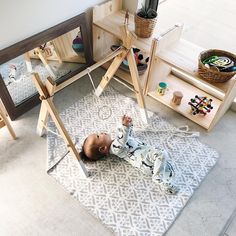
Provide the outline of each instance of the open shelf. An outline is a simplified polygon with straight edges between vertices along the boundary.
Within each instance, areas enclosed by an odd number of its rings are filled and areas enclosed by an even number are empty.
[[[156,56],[171,66],[175,67],[176,68],[182,72],[187,74],[192,77],[193,77],[193,80],[189,79],[188,82],[191,83],[196,86],[199,85],[199,88],[201,85],[201,89],[206,90],[210,89],[209,88],[209,87],[214,89],[221,93],[226,93],[229,88],[233,86],[231,85],[234,83],[233,79],[230,80],[224,83],[210,83],[207,81],[200,78],[198,74],[198,58],[200,53],[205,50],[205,49],[185,40],[181,39],[180,40],[174,43],[163,50],[159,51],[157,50]],[[199,83],[197,82],[195,81],[199,81]]]
[[[125,81],[131,85],[133,85],[132,79],[130,73],[124,70],[119,68],[116,72],[115,75],[121,79]],[[143,88],[147,75],[147,71],[148,71],[147,69],[146,71],[143,75],[139,75],[140,83],[141,87]],[[104,64],[101,66],[106,69],[110,66],[111,62],[108,62]]]
[[[225,83],[211,83],[200,78],[198,74],[198,59],[201,52],[205,49],[185,40],[181,39],[183,28],[183,24],[176,24],[172,27],[163,31],[158,24],[153,33],[152,37],[145,39],[137,37],[134,41],[132,45],[140,49],[145,53],[150,54],[150,64],[145,74],[140,77],[140,81],[145,94],[162,103],[208,130],[211,130],[214,126],[224,114],[230,106],[236,94],[236,76]],[[121,1],[114,1],[107,2],[100,6],[95,7],[93,13],[93,34],[94,38],[93,45],[95,57],[103,56],[109,46],[116,43],[122,39],[122,34],[119,27],[124,25],[125,12],[121,10]],[[205,97],[206,96],[212,99],[213,110],[205,115],[200,114],[192,115],[191,108],[188,103],[192,97],[193,99],[196,95]],[[174,91],[181,91],[184,95],[180,105],[176,105],[171,102]],[[132,80],[130,74],[125,71],[119,69],[115,75],[131,84]],[[156,89],[159,82],[166,82],[168,86],[166,93],[162,96],[157,94]],[[134,31],[134,16],[130,14],[128,29],[132,34]],[[110,64],[108,63],[103,66],[107,69]]]
[[[116,76],[123,80],[127,82],[128,84],[133,85],[133,84],[130,72],[125,70],[121,68],[120,68],[116,71],[115,76]],[[106,58],[109,54],[113,53],[112,52],[109,47],[107,48],[106,48],[102,54],[102,55],[97,58],[93,58],[95,59],[93,60],[97,62],[103,58]],[[140,75],[139,74],[140,84],[142,88],[143,88],[146,81],[147,76],[148,72],[148,67],[144,74]],[[100,67],[103,67],[104,69],[108,69],[112,61],[112,60],[105,63]]]
[[[189,119],[208,129],[209,128],[212,121],[219,108],[221,101],[218,99],[193,86],[190,84],[177,77],[172,74],[169,74],[166,78],[161,81],[168,83],[168,88],[165,94],[163,95],[159,95],[156,90],[152,90],[148,92],[148,95],[158,101],[162,103],[188,118]],[[205,116],[200,114],[194,115],[193,114],[192,116],[190,104],[189,106],[188,103],[190,99],[195,97],[195,95],[201,96],[205,96],[209,97],[213,99],[212,106],[213,106],[213,110]],[[174,90],[175,91],[184,91],[183,93],[183,97],[180,105],[176,105],[171,102],[173,95]],[[157,83],[156,88],[158,84],[159,83]]]
[[[93,22],[94,25],[110,34],[111,34],[120,40],[122,40],[122,36],[121,32],[120,27],[124,25],[125,13],[125,11],[121,10],[107,16],[99,20]],[[136,47],[147,53],[150,51],[150,47],[152,42],[152,37],[148,38],[141,38],[137,37],[137,38],[134,42],[135,47]],[[134,23],[134,16],[131,14],[129,14],[129,19],[128,30],[133,33],[135,28]],[[157,37],[159,36],[160,28],[158,31],[153,33],[153,37]]]
[[[116,71],[115,76],[116,76],[123,80],[127,82],[128,84],[133,85],[132,78],[131,79],[131,74],[127,71],[124,70],[120,68]],[[148,69],[147,69],[144,74],[140,75],[139,74],[140,84],[143,89],[147,76],[148,70]],[[101,68],[108,69],[111,64],[112,61],[109,61],[105,63],[101,66],[103,67]],[[104,58],[112,52],[110,51],[108,52],[103,54]],[[94,59],[96,62],[100,60],[95,58]]]

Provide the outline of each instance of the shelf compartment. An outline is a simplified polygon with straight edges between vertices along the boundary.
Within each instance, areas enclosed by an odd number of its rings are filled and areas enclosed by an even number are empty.
[[[116,72],[115,75],[116,76],[122,80],[126,81],[128,84],[133,85],[132,80],[130,73],[123,70],[119,68]],[[148,71],[147,69],[143,75],[139,75],[140,83],[141,87],[143,88],[147,75],[147,71]],[[110,67],[111,61],[110,61],[105,63],[101,66],[105,69],[108,69],[109,65]]]
[[[215,125],[228,109],[235,96],[236,90],[236,76],[225,83],[210,83],[202,79],[198,75],[198,58],[200,53],[205,49],[185,40],[181,39],[181,34],[183,30],[183,25],[177,24],[170,28],[164,31],[160,27],[161,25],[159,21],[158,27],[156,27],[152,36],[148,39],[137,38],[133,44],[134,46],[139,48],[144,52],[150,54],[150,65],[146,74],[140,77],[140,83],[144,84],[143,88],[144,93],[186,117],[196,123],[205,128],[209,131]],[[94,56],[97,58],[107,52],[108,45],[114,44],[114,39],[122,39],[119,27],[124,24],[125,12],[121,10],[121,6],[120,1],[113,0],[95,8],[93,14],[93,31],[95,46]],[[191,106],[187,104],[195,95],[202,96],[206,96],[212,99],[213,110],[205,116],[200,114],[192,115]],[[169,89],[164,96],[160,96],[156,91],[157,84],[162,81],[169,85]],[[125,71],[119,69],[115,75],[132,85],[132,80],[130,74]],[[173,92],[178,90],[182,92],[184,96],[180,105],[176,105],[171,102],[173,96]],[[130,14],[128,29],[132,34],[134,31],[134,18]],[[108,69],[109,62],[103,66]]]
[[[128,84],[133,85],[131,75],[129,72],[124,70],[120,68],[119,67],[115,74],[115,76],[119,77],[122,80],[126,81]],[[112,53],[112,52],[109,47],[105,48],[101,56],[100,54],[98,58],[94,58],[94,61],[97,62],[103,58],[105,58]],[[145,84],[147,78],[148,72],[148,67],[144,74],[140,75],[139,76],[141,88],[143,88]],[[109,67],[112,61],[112,60],[103,64],[101,67],[107,70]]]
[[[169,74],[166,78],[161,81],[168,83],[168,88],[165,94],[163,95],[159,95],[156,90],[152,90],[148,92],[149,96],[171,108],[194,122],[207,129],[208,129],[218,110],[221,103],[222,102],[218,99],[193,86],[190,84],[177,77],[172,74]],[[200,114],[194,115],[191,114],[191,108],[189,104],[188,106],[188,101],[189,103],[190,99],[195,97],[195,95],[202,96],[206,96],[212,98],[213,102],[212,101],[213,110],[205,116]],[[176,105],[171,102],[173,96],[173,92],[179,90],[177,91],[182,91],[183,97],[180,105]]]
[[[224,83],[210,83],[207,81],[200,78],[198,74],[198,58],[200,53],[205,50],[205,49],[194,44],[183,39],[178,40],[180,41],[174,43],[166,48],[160,51],[157,50],[156,56],[167,63],[169,65],[176,68],[182,72],[187,74],[197,79],[197,80],[201,82],[198,84],[196,82],[189,80],[187,82],[191,83],[196,86],[201,86],[200,83],[203,85],[203,86],[200,88],[204,90],[204,86],[205,86],[206,89],[212,88],[220,92],[221,93],[226,93],[227,90],[231,87],[234,82],[234,79],[230,79],[230,80]]]
[[[107,16],[101,19],[93,22],[94,25],[118,38],[120,40],[122,40],[122,37],[120,27],[124,25],[125,13],[125,11],[121,10]],[[137,37],[137,38],[134,42],[134,46],[138,48],[147,53],[149,53],[153,37],[158,37],[160,31],[162,30],[158,29],[158,32],[154,32],[151,38],[141,38]],[[135,30],[134,23],[134,15],[130,14],[129,15],[129,19],[128,30],[132,33],[134,33],[134,28]]]

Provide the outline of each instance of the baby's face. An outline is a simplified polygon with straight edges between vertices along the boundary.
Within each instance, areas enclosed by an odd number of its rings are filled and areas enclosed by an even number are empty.
[[[111,142],[111,138],[109,134],[105,133],[101,133],[99,134],[93,134],[94,139],[95,137],[96,143],[97,143],[99,147],[105,146],[109,146]]]
[[[87,142],[85,143],[96,145],[97,147],[101,147],[105,146],[109,147],[111,143],[111,138],[109,134],[105,133],[100,133],[96,134],[90,134],[87,138]]]

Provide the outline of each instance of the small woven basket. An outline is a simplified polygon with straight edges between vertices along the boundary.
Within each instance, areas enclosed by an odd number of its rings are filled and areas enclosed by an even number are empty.
[[[210,82],[215,82],[220,83],[225,82],[232,78],[236,73],[236,71],[230,72],[222,72],[209,68],[206,67],[203,63],[204,60],[212,56],[224,56],[230,58],[234,63],[236,66],[236,55],[226,51],[215,49],[209,49],[211,50],[207,50],[200,53],[198,63],[198,73],[201,78],[206,80]]]
[[[136,14],[135,15],[135,33],[138,37],[143,38],[149,38],[152,34],[155,27],[157,21],[157,17],[152,19],[148,19],[144,18],[141,17]]]

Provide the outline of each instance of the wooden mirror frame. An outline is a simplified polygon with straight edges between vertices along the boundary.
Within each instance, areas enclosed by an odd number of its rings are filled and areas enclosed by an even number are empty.
[[[76,70],[69,73],[56,80],[57,85],[61,83],[87,68],[89,66],[93,64],[92,53],[91,34],[88,30],[88,27],[85,13],[83,13],[48,29],[34,35],[2,50],[0,50],[0,65],[23,54],[37,47],[42,44],[58,37],[76,28],[80,27],[81,32],[84,45],[84,51],[86,63],[84,64]],[[8,113],[11,119],[14,120],[21,115],[32,108],[39,103],[39,94],[37,93],[29,98],[18,105],[15,105],[0,73],[0,97],[5,106]]]

